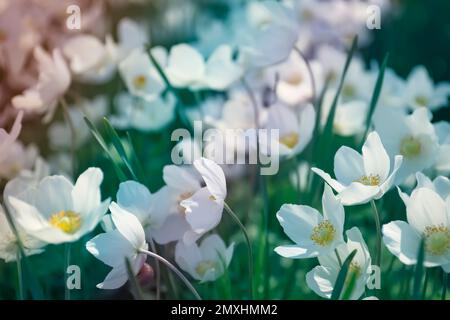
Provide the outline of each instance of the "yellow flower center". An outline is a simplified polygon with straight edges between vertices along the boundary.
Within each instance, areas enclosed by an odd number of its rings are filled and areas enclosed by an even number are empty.
[[[279,138],[279,142],[284,145],[290,149],[294,148],[298,143],[299,141],[299,136],[297,133],[293,132],[282,136]]]
[[[318,225],[314,227],[310,238],[312,240],[317,244],[321,246],[326,246],[330,244],[334,240],[336,232],[336,230],[329,220],[323,220],[323,221],[318,224]]]
[[[428,103],[428,98],[425,96],[418,96],[415,98],[415,102],[420,106],[427,107]]]
[[[408,137],[403,138],[400,144],[400,154],[404,156],[405,158],[409,159],[413,158],[417,156],[421,153],[422,146],[419,140],[411,136],[406,136]]]
[[[380,177],[379,175],[375,175],[369,174],[371,175],[367,176],[366,175],[359,178],[359,179],[355,181],[358,182],[364,185],[369,186],[378,186],[380,183]]]
[[[53,226],[65,232],[65,233],[72,234],[79,230],[82,224],[82,220],[79,214],[75,212],[71,211],[65,211],[64,210],[52,215],[49,220],[49,223]]]
[[[182,214],[185,214],[185,210],[186,210],[180,203],[184,200],[185,200],[191,197],[194,193],[192,192],[186,192],[181,194],[180,194],[177,200],[177,207],[178,211]]]
[[[348,97],[352,97],[356,96],[356,88],[351,84],[345,84],[342,90],[342,92],[343,96]]]
[[[291,75],[286,79],[286,81],[287,83],[294,86],[301,84],[303,82],[303,78],[300,73],[295,73]]]
[[[133,80],[133,85],[138,89],[143,89],[145,86],[147,82],[147,80],[145,76],[143,75],[137,75]]]
[[[432,255],[440,256],[446,253],[450,248],[450,232],[448,228],[442,225],[437,226],[430,226],[426,227],[424,232],[425,242],[425,250]]]
[[[208,270],[215,269],[217,266],[216,262],[215,262],[211,260],[203,260],[205,261],[201,261],[196,267],[195,270],[197,273],[197,274],[201,276],[201,277],[205,275],[205,274]]]

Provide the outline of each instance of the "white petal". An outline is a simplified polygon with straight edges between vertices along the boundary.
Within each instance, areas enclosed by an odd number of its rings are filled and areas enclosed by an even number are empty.
[[[198,274],[195,269],[197,265],[201,262],[203,258],[198,246],[194,243],[188,245],[182,241],[179,241],[175,247],[175,260],[178,266],[182,269],[190,274],[194,278],[201,281],[201,277]]]
[[[321,266],[316,266],[315,268],[306,274],[306,282],[309,288],[314,291],[318,295],[322,297],[330,299],[333,291],[334,286],[337,276],[331,269]]]
[[[177,190],[180,190],[184,192],[190,192],[195,191],[201,188],[200,182],[198,180],[189,170],[183,167],[178,166],[174,165],[166,165],[163,169],[163,177],[164,181],[168,186]]]
[[[205,63],[203,58],[197,50],[186,44],[181,44],[173,46],[171,49],[168,60],[168,65],[166,71],[167,76],[171,84],[176,87],[184,87],[198,83],[202,78],[205,71]]]
[[[113,268],[107,275],[102,283],[97,284],[97,288],[100,289],[117,289],[123,286],[128,280],[128,275],[127,273],[125,264],[121,264],[123,265]]]
[[[289,238],[297,244],[303,247],[308,246],[312,246],[312,241],[310,237],[312,233],[312,229],[323,219],[317,210],[308,206],[288,204],[284,204],[277,213],[277,218],[284,231]]]
[[[348,185],[355,181],[359,179],[366,174],[364,170],[363,158],[358,152],[348,147],[342,146],[336,153],[334,159],[334,172],[338,181],[344,185]]]
[[[91,254],[104,263],[112,267],[123,265],[126,257],[134,253],[134,249],[128,241],[122,235],[118,230],[114,230],[109,232],[100,234],[90,240],[86,244],[86,248]]]
[[[89,168],[81,174],[78,178],[72,191],[72,197],[75,211],[81,214],[88,214],[93,210],[100,205],[101,199],[100,185],[103,179],[103,173],[100,169],[96,168]]]
[[[35,197],[35,205],[44,218],[49,218],[53,215],[61,211],[74,210],[72,197],[71,194],[73,187],[71,183],[64,176],[47,176],[39,183]]]
[[[287,258],[295,259],[299,259],[317,257],[319,254],[319,252],[315,250],[311,250],[310,248],[305,248],[295,245],[286,245],[282,246],[279,246],[274,249],[275,252],[281,256]]]
[[[386,193],[392,186],[394,183],[397,173],[401,166],[403,162],[403,157],[399,155],[396,155],[394,161],[394,166],[393,170],[389,176],[380,187],[382,194]]]
[[[407,207],[407,215],[408,223],[419,232],[423,232],[426,227],[443,225],[447,226],[448,224],[445,204],[443,200],[435,191],[425,188],[418,188],[420,189],[415,189],[411,195],[409,203]]]
[[[332,179],[330,175],[322,170],[318,168],[313,167],[311,170],[318,175],[329,185],[335,190],[338,192],[341,192],[345,187],[339,182],[334,179]]]
[[[324,219],[329,219],[336,228],[338,233],[338,237],[342,236],[344,226],[345,216],[344,208],[340,201],[333,193],[330,187],[325,183],[324,190],[322,199],[322,203]]]
[[[213,161],[205,158],[201,158],[194,161],[194,166],[200,174],[204,180],[209,191],[218,201],[225,200],[227,192],[226,186],[226,182],[224,173],[221,167]]]
[[[112,202],[109,208],[111,212],[112,219],[115,225],[118,230],[131,244],[136,250],[141,249],[145,244],[145,234],[142,226],[138,219],[132,214],[121,208],[114,202]]]
[[[153,231],[151,235],[156,242],[160,244],[165,244],[182,239],[184,234],[192,228],[186,220],[185,217],[178,213],[174,214],[170,214],[164,222],[161,227]]]
[[[387,224],[383,225],[382,229],[383,237],[383,241],[386,246],[390,252],[399,258],[401,262],[407,265],[411,265],[416,263],[419,250],[420,241],[420,234],[415,231],[410,225],[403,221],[394,221]]]
[[[152,198],[149,190],[143,185],[132,180],[120,183],[118,192],[117,193],[117,202],[120,207],[135,215],[139,220],[142,224],[148,218],[149,210],[151,206]]]
[[[339,193],[339,197],[343,205],[355,205],[362,204],[366,203],[375,198],[376,195],[380,192],[380,188],[377,186],[367,186],[362,184],[358,182],[353,182],[349,186]]]
[[[364,163],[364,168],[367,175],[379,175],[381,183],[387,179],[390,169],[390,160],[388,155],[380,139],[379,135],[375,132],[371,132],[368,136],[362,148],[363,159]]]

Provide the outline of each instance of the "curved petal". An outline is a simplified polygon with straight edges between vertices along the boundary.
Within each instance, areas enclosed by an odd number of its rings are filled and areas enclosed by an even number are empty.
[[[342,146],[336,153],[334,159],[334,172],[337,180],[344,185],[348,185],[366,175],[364,168],[363,157],[356,151],[348,147]]]
[[[403,157],[399,155],[396,155],[394,159],[394,166],[393,170],[387,179],[381,184],[380,188],[382,192],[382,194],[386,193],[392,186],[394,183],[397,173],[401,166],[403,162]]]
[[[73,187],[69,180],[63,176],[47,176],[38,185],[34,204],[40,213],[47,219],[53,215],[61,211],[67,211],[74,210],[72,196],[71,194]]]
[[[226,182],[224,173],[221,167],[213,161],[205,158],[201,158],[194,161],[194,166],[200,174],[204,180],[209,191],[217,200],[225,200],[227,192],[226,186]]]
[[[394,255],[398,257],[401,262],[407,265],[414,265],[417,261],[417,256],[419,249],[420,241],[420,234],[415,231],[410,225],[403,221],[394,221],[387,224],[383,225],[382,229],[383,237],[383,241],[386,246],[390,252]]]
[[[97,284],[97,288],[100,289],[117,289],[123,286],[128,280],[128,275],[127,273],[125,264],[120,265],[122,266],[115,267],[111,270],[105,278],[102,283]]]
[[[197,50],[186,44],[180,44],[172,47],[169,54],[168,63],[166,73],[172,85],[176,87],[183,87],[195,84],[200,81],[205,71],[205,63],[203,58]]]
[[[441,225],[446,226],[448,225],[445,201],[434,191],[426,188],[420,188],[414,190],[411,195],[407,208],[407,219],[409,224],[419,232],[423,232],[426,227],[437,226]]]
[[[343,205],[355,205],[362,204],[366,203],[375,198],[376,195],[380,192],[380,188],[377,186],[367,186],[362,184],[358,182],[353,182],[349,186],[339,193],[339,197]]]
[[[77,212],[83,215],[88,214],[93,210],[100,205],[101,199],[100,185],[103,179],[103,172],[98,168],[89,168],[81,174],[78,178],[73,188],[72,192],[72,196],[74,208],[73,209]]]
[[[308,246],[312,246],[312,240],[310,239],[313,229],[322,219],[320,213],[315,209],[307,206],[288,204],[284,204],[277,213],[276,215],[279,222],[287,236],[295,243],[303,247]]]
[[[324,190],[322,199],[322,203],[324,219],[329,219],[334,226],[338,228],[338,237],[342,237],[343,227],[344,229],[345,213],[344,208],[340,201],[334,194],[330,187],[325,183]]]
[[[184,234],[192,228],[186,220],[185,217],[180,214],[176,213],[177,214],[170,214],[164,222],[161,227],[153,231],[151,235],[155,241],[159,244],[165,244],[182,239]]]
[[[105,233],[100,234],[90,240],[86,244],[86,249],[95,257],[100,260],[104,263],[112,267],[123,265],[125,257],[126,257],[133,253],[134,249],[129,242],[123,236],[118,230],[113,230],[113,231]]]
[[[149,210],[151,206],[152,196],[149,190],[143,185],[137,182],[131,180],[120,183],[116,198],[117,198],[117,202],[120,207],[135,215],[139,220],[142,224],[148,218]]]
[[[279,246],[274,249],[275,252],[281,256],[287,258],[295,259],[299,259],[316,257],[320,254],[319,253],[318,251],[312,250],[295,245],[285,245],[283,246]]]
[[[109,207],[111,213],[112,219],[118,231],[122,234],[124,238],[128,240],[133,247],[137,250],[145,246],[145,234],[142,226],[138,219],[132,214],[121,208],[113,201]]]
[[[174,165],[166,165],[163,169],[163,180],[169,187],[186,192],[187,191],[195,191],[201,188],[200,182],[198,180],[189,170],[183,167],[178,166]]]
[[[337,274],[331,269],[321,266],[317,266],[306,274],[306,282],[309,288],[321,297],[330,299],[334,288],[334,284],[337,278]]]
[[[341,192],[345,187],[339,182],[334,179],[332,179],[330,175],[322,170],[318,168],[313,167],[311,170],[318,175],[329,185],[335,190],[338,192]]]
[[[366,175],[377,175],[380,177],[380,181],[384,182],[387,178],[390,170],[390,160],[388,155],[385,149],[377,132],[371,132],[368,136],[362,148],[362,153],[365,171]]]

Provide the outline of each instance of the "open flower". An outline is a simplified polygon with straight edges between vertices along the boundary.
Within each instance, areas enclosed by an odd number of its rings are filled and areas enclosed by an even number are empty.
[[[447,97],[450,96],[450,83],[447,82],[439,84],[435,86],[426,69],[424,66],[417,66],[412,70],[407,79],[405,94],[408,105],[412,108],[416,108],[425,107],[433,111],[439,108],[447,105]]]
[[[20,253],[18,244],[18,240],[10,226],[3,208],[0,204],[0,258],[7,262],[16,261]],[[42,248],[46,244],[30,236],[18,227],[18,232],[24,251],[25,255],[32,255],[41,253],[45,250]]]
[[[275,252],[284,257],[296,259],[317,257],[332,252],[337,246],[343,242],[343,231],[345,215],[344,209],[341,203],[334,195],[330,187],[325,184],[322,200],[323,216],[314,208],[303,205],[284,204],[277,213],[277,218],[286,234],[295,244],[275,247]]]
[[[136,216],[127,211],[120,208],[116,203],[112,202],[109,208],[111,212],[111,216],[116,229],[98,235],[86,243],[86,249],[93,255],[104,263],[113,268],[108,274],[102,283],[97,284],[97,288],[102,289],[116,289],[121,287],[127,282],[128,278],[126,259],[130,262],[132,272],[137,275],[146,261],[146,254],[138,252],[141,250],[147,250],[148,246],[145,240],[145,234],[142,226]]]
[[[90,168],[81,174],[74,185],[66,178],[62,176],[48,176],[41,180],[36,187],[31,187],[21,192],[9,194],[8,200],[13,210],[13,216],[21,228],[30,235],[46,243],[56,244],[76,241],[94,229],[105,213],[109,203],[109,198],[101,203],[100,185],[103,179],[103,172],[97,168]]]
[[[226,193],[226,183],[223,171],[219,165],[208,159],[201,158],[194,161],[194,167],[201,177],[201,179],[193,172],[187,168],[180,167],[172,165],[164,167],[163,178],[169,188],[170,197],[169,215],[164,223],[154,234],[155,241],[162,244],[181,239],[189,245],[199,239],[202,235],[217,226],[221,219]],[[202,187],[201,182],[202,178],[206,186]]]
[[[22,93],[22,95],[16,96],[12,99],[12,103],[16,108],[24,110],[28,112],[35,112],[41,114],[45,114],[44,121],[48,122],[52,119],[59,99],[61,98],[69,87],[71,80],[70,72],[66,63],[59,49],[54,49],[52,55],[44,51],[40,46],[34,49],[34,57],[38,63],[39,77],[36,84]]]
[[[417,171],[416,176],[417,184],[415,189],[422,188],[426,188],[430,189],[438,194],[444,201],[450,194],[450,179],[444,176],[440,176],[436,177],[433,181],[422,173]],[[406,206],[409,202],[409,197],[406,193],[402,192],[400,188],[398,188],[399,194]]]
[[[436,192],[431,189],[421,187],[415,189],[407,201],[405,202],[407,214],[407,222],[401,221],[394,221],[384,225],[382,229],[384,243],[390,252],[399,258],[401,262],[407,265],[411,265],[416,264],[421,240],[424,239],[425,253],[424,263],[425,267],[431,267],[442,266],[446,272],[450,272],[450,221],[449,217],[450,209],[450,204],[448,197],[446,201]]]
[[[362,148],[362,155],[349,147],[343,146],[336,152],[334,160],[334,171],[337,180],[333,179],[329,174],[318,168],[311,169],[322,178],[334,189],[338,192],[338,196],[344,205],[354,205],[366,203],[373,199],[379,199],[392,187],[396,175],[402,163],[402,156],[395,156],[393,171],[390,171],[390,160],[377,133],[372,131],[368,136]]]
[[[163,224],[169,213],[167,208],[163,205],[167,203],[168,193],[168,187],[164,187],[152,195],[146,187],[138,182],[130,181],[123,182],[119,185],[119,189],[117,193],[117,205],[122,209],[136,216],[150,237],[153,235],[153,231],[159,229]]]
[[[206,89],[204,88],[221,91],[226,89],[242,76],[242,68],[233,60],[231,47],[226,45],[219,46],[210,56],[206,61],[200,53],[194,48],[187,44],[180,44],[171,48],[169,56],[166,70],[165,70],[171,84],[175,87],[187,87],[193,90]]]
[[[379,134],[390,157],[397,155],[403,155],[403,163],[397,174],[396,184],[400,184],[411,175],[428,168],[432,166],[436,161],[439,145],[435,130],[430,121],[431,116],[429,112],[426,108],[418,108],[411,115],[406,115],[402,112],[394,110],[386,110],[380,114],[376,114],[374,118],[375,129]]]
[[[183,270],[190,274],[193,278],[202,282],[213,281],[222,276],[229,265],[233,255],[234,247],[234,242],[227,248],[221,238],[215,233],[204,238],[199,246],[195,243],[189,244],[179,241],[175,248],[175,261]]]
[[[349,267],[343,293],[351,277],[356,277],[356,282],[351,295],[349,299],[358,299],[363,295],[368,278],[372,271],[370,253],[359,229],[354,227],[346,232],[347,238],[347,242],[337,247],[337,253],[334,252],[324,256],[319,256],[319,260],[320,266],[317,266],[306,275],[306,282],[309,288],[322,297],[330,299],[341,267],[337,255],[342,263],[344,261],[355,248],[357,251]]]
[[[176,99],[173,94],[169,93],[164,97],[160,96],[151,99],[147,98],[136,97],[126,93],[122,93],[116,97],[115,103],[118,114],[111,117],[111,122],[115,128],[124,129],[134,128],[138,130],[146,132],[151,131],[157,131],[162,129],[174,120],[175,115]]]

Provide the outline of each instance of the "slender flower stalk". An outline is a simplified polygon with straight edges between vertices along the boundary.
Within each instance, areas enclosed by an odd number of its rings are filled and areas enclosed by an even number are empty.
[[[18,280],[19,298],[19,300],[24,300],[24,287],[23,276],[22,265],[21,254],[19,250],[17,252],[17,258],[16,262],[17,266]]]
[[[67,272],[69,265],[70,267],[71,253],[71,243],[69,242],[65,244],[65,267],[64,272],[65,276],[64,277],[65,281],[64,285],[65,291],[65,300],[70,300],[70,291],[67,284],[68,276]]]
[[[155,259],[155,263],[156,281],[156,299],[159,300],[160,300],[160,296],[161,278],[161,274],[159,260],[157,259]],[[150,246],[152,251],[156,253],[156,246],[154,240],[151,238],[149,241]]]
[[[74,124],[70,115],[69,108],[64,98],[61,98],[60,102],[63,110],[65,120],[69,128],[71,135],[71,142],[70,149],[72,165],[72,174],[74,178],[76,174],[76,141],[77,137],[76,130]]]
[[[314,75],[311,65],[309,61],[300,49],[296,47],[294,47],[294,51],[298,53],[298,54],[305,63],[309,74],[311,85],[311,96],[310,100],[314,106],[316,103],[316,87]]]
[[[375,262],[376,260],[376,265],[381,268],[381,257],[382,243],[381,222],[380,216],[375,202],[374,200],[371,200],[371,205],[373,213],[376,226],[377,239],[376,242],[376,257]]]
[[[228,205],[228,204],[224,202],[224,207],[227,212],[235,221],[241,229],[244,235],[247,245],[248,252],[248,256],[249,282],[249,290],[250,298],[253,299],[253,254],[251,242],[245,227],[241,222],[238,217]]]
[[[143,249],[139,249],[139,252],[147,255],[158,260],[164,264],[170,269],[179,277],[192,293],[196,298],[198,300],[202,300],[200,296],[196,290],[186,277],[172,264],[169,261],[162,257],[152,252]]]

